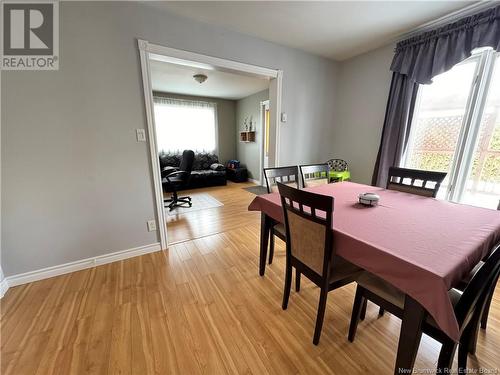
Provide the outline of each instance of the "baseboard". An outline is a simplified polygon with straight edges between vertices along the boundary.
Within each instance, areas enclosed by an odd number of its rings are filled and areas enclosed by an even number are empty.
[[[253,183],[257,185],[261,185],[260,182],[260,181],[254,179],[248,178],[248,181]]]
[[[4,282],[6,286],[5,292],[10,287],[32,282],[57,276],[81,270],[122,260],[161,250],[160,243],[155,243],[121,251],[120,251],[85,259],[45,268],[7,277],[2,281],[2,291],[4,291]]]
[[[2,298],[5,294],[9,288],[9,286],[8,282],[6,278],[4,278],[0,283],[0,298]]]

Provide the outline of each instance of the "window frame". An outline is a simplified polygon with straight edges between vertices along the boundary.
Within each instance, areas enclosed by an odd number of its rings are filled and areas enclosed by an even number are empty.
[[[214,114],[214,150],[203,149],[205,150],[193,150],[196,152],[206,152],[215,153],[218,157],[219,153],[219,130],[218,111],[218,107],[217,102],[213,101],[204,100],[198,99],[192,99],[180,98],[171,96],[157,95],[153,95],[153,110],[156,111],[155,106],[158,105],[169,105],[165,103],[161,103],[162,100],[183,103],[188,103],[194,106],[198,104],[201,106],[209,106],[213,108]],[[182,151],[181,149],[171,150],[160,150],[160,146],[158,141],[158,152],[164,151],[167,152],[175,152]],[[157,117],[155,119],[155,129],[159,126]],[[161,101],[158,103],[155,101],[157,100]],[[158,133],[158,129],[156,132]]]
[[[491,48],[485,48],[474,53],[468,58],[457,65],[469,62],[473,59],[477,60],[473,77],[466,103],[464,114],[456,147],[452,158],[452,162],[450,167],[449,178],[445,194],[445,199],[456,202],[460,202],[464,194],[474,156],[474,151],[479,140],[482,119],[495,66],[495,60],[500,54]],[[413,136],[416,128],[415,123],[418,119],[416,115],[418,113],[413,111],[412,115],[410,132],[408,136],[408,143],[405,151],[400,160],[400,165],[406,166],[410,157],[408,150],[412,149]],[[418,90],[417,97],[417,109],[421,96],[421,90]]]
[[[447,193],[447,199],[452,201],[459,202],[463,195],[469,175],[474,156],[474,151],[477,145],[479,138],[481,123],[494,69],[495,58],[498,53],[491,49],[486,49],[479,54],[479,63],[476,67],[476,71],[469,96],[466,110],[465,123],[462,128],[457,149],[458,153],[457,157],[452,165],[450,180]]]

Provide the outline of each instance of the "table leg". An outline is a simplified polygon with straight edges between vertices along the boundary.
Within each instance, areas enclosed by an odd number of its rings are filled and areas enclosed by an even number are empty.
[[[262,277],[265,272],[266,261],[267,257],[268,244],[269,240],[271,225],[271,220],[265,213],[261,212],[261,223],[260,246],[259,272]]]
[[[412,373],[413,367],[420,342],[422,333],[422,324],[425,318],[426,312],[424,308],[416,301],[408,295],[406,295],[405,300],[403,316],[401,324],[401,328],[397,354],[394,374],[408,374]]]

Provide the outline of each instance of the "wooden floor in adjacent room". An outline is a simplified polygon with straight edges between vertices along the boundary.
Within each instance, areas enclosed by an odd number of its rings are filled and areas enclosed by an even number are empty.
[[[256,196],[244,190],[244,188],[256,185],[252,183],[233,183],[228,180],[228,185],[183,191],[180,195],[193,197],[203,195],[209,195],[223,204],[221,207],[206,209],[178,215],[168,215],[167,220],[168,242],[172,244],[194,239],[213,234],[229,231],[236,228],[256,223],[256,213],[247,211],[248,203]]]
[[[274,263],[267,268],[265,277],[258,276],[259,213],[245,211],[254,196],[242,189],[242,185],[233,184],[227,187],[211,188],[210,194],[223,203],[223,207],[200,211],[192,218],[183,218],[186,231],[167,250],[12,288],[1,301],[1,374],[233,374],[392,374],[400,325],[398,319],[389,314],[377,319],[378,308],[369,303],[366,320],[360,323],[355,343],[347,342],[347,332],[353,298],[354,284],[330,293],[323,331],[319,347],[311,344],[319,293],[318,289],[304,279],[301,293],[292,292],[288,310],[281,310],[284,269],[284,248],[278,239]],[[490,369],[500,367],[500,288],[496,290],[487,331],[480,332],[476,357],[469,357],[470,366]],[[424,335],[416,362],[418,368],[435,368],[440,345]],[[197,239],[185,241],[186,234]]]

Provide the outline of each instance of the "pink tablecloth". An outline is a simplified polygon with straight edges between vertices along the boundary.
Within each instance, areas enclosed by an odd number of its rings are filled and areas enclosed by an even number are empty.
[[[500,211],[468,206],[350,182],[344,182],[319,186],[306,189],[313,192],[335,197],[333,218],[334,244],[337,254],[368,271],[382,278],[409,295],[420,303],[436,321],[442,330],[455,340],[459,337],[458,325],[447,291],[454,286],[500,241]],[[283,222],[282,210],[279,195],[275,193],[258,196],[253,200],[248,209],[252,211],[261,211],[278,221]],[[375,207],[364,207],[357,204],[357,195],[364,192],[375,192],[381,196],[379,205]]]

